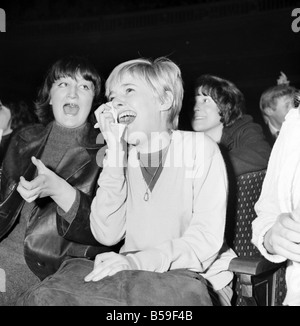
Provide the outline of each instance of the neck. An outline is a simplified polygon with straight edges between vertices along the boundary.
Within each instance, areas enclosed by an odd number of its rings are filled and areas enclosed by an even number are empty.
[[[279,122],[271,117],[268,118],[268,123],[275,129],[280,130],[280,129],[282,125],[283,124]]]
[[[219,125],[207,131],[205,131],[206,136],[207,135],[215,141],[215,142],[220,143],[223,131],[223,124],[219,124]]]
[[[80,132],[84,129],[87,123],[86,121],[84,124],[83,124],[79,126],[72,128],[64,126],[60,124],[56,121],[55,120],[53,125],[57,130],[69,133],[73,133]]]
[[[165,130],[167,131],[159,132],[153,132],[149,135],[145,141],[136,145],[137,151],[144,154],[157,152],[164,149],[165,148],[170,144],[172,136],[172,131],[170,130]]]

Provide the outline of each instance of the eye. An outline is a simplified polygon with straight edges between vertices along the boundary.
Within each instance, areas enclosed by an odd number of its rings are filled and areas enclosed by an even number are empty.
[[[85,90],[90,90],[90,89],[89,85],[85,84],[83,84],[79,86],[81,88]]]
[[[126,90],[126,94],[130,93],[135,90],[132,88],[127,88]]]
[[[203,98],[203,102],[206,103],[210,102],[209,101],[209,99],[207,98]]]
[[[59,82],[58,85],[58,87],[66,87],[68,85],[67,82]]]

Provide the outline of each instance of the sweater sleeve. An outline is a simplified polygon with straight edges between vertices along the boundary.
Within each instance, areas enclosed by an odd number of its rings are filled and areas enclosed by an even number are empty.
[[[110,150],[106,150],[106,155],[103,161],[103,169],[98,180],[98,187],[96,195],[92,201],[90,217],[91,229],[95,238],[101,243],[108,246],[114,245],[124,238],[125,234],[126,207],[127,189],[127,184],[125,176],[124,157],[126,152],[118,152],[118,155]]]
[[[138,269],[160,272],[164,272],[170,269],[185,268],[199,272],[205,272],[215,260],[223,244],[226,213],[227,185],[227,177],[224,162],[220,152],[216,144],[206,138],[203,146],[197,151],[197,155],[194,161],[193,173],[187,177],[193,178],[193,199],[192,216],[189,224],[181,237],[160,244],[153,248],[134,253],[128,255]]]

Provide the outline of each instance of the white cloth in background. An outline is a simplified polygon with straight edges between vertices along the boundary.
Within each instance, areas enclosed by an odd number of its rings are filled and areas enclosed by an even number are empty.
[[[259,199],[255,206],[255,209],[258,217],[252,222],[253,232],[252,241],[266,258],[273,262],[282,262],[287,259],[279,255],[273,255],[268,253],[263,244],[265,235],[275,222],[278,216],[282,213],[292,213],[300,204],[300,113],[298,109],[291,109],[287,115],[281,129],[280,134],[274,145],[270,158],[266,176],[263,185],[261,194]],[[284,301],[284,305],[296,306],[300,305],[300,264],[289,261],[286,271],[287,294]]]

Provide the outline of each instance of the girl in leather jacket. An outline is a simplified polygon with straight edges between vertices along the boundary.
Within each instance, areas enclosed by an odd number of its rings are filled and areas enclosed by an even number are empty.
[[[71,57],[56,61],[49,70],[35,102],[36,114],[41,123],[27,126],[16,133],[12,139],[3,162],[0,191],[0,267],[4,272],[6,280],[6,292],[0,292],[0,305],[12,305],[21,293],[29,287],[55,272],[64,260],[70,257],[82,257],[93,258],[97,253],[106,251],[107,247],[103,246],[97,242],[90,231],[89,220],[90,205],[97,187],[97,180],[102,168],[96,163],[96,157],[103,144],[97,144],[97,133],[93,127],[94,110],[100,103],[101,79],[95,68],[85,58]],[[82,215],[80,225],[71,225],[75,215]],[[80,229],[80,235],[75,233]]]

